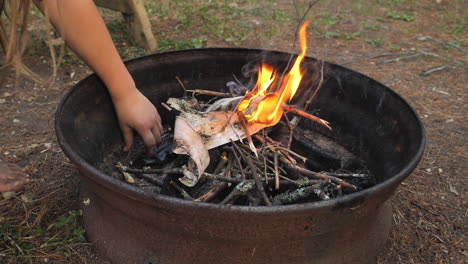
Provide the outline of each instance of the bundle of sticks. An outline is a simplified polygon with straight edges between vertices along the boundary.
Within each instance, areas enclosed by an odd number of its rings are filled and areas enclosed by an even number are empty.
[[[287,146],[269,137],[270,128],[266,128],[249,137],[250,144],[241,142],[230,142],[209,151],[211,156],[217,157],[211,161],[211,169],[207,169],[200,177],[196,185],[192,187],[188,187],[179,181],[187,168],[179,164],[186,164],[187,158],[182,163],[175,161],[157,165],[149,163],[143,165],[132,162],[125,166],[120,163],[117,166],[125,176],[126,181],[143,186],[156,185],[159,193],[199,202],[208,202],[226,205],[234,205],[267,206],[309,202],[331,199],[357,191],[372,185],[374,181],[372,176],[362,163],[352,172],[343,167],[332,169],[326,164],[311,169],[308,161],[315,158],[312,153],[317,154],[319,159],[325,157],[329,161],[334,159],[339,161],[343,164],[355,158],[353,154],[345,150],[332,140],[324,136],[317,138],[314,143],[310,135],[319,135],[316,131],[303,131],[291,134],[295,141],[305,143],[307,150],[307,157],[294,151],[290,146],[291,138]],[[290,127],[289,120],[285,118],[279,126]],[[326,144],[317,142],[326,140]]]

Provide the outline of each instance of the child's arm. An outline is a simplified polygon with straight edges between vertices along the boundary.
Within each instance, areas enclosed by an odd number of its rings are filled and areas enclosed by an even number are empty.
[[[50,19],[65,41],[96,73],[106,85],[112,98],[118,116],[120,127],[123,133],[125,141],[124,151],[128,151],[133,142],[133,134],[132,129],[137,131],[142,137],[146,146],[150,148],[160,141],[162,130],[161,119],[156,109],[147,98],[138,91],[132,78],[123,63],[115,47],[108,31],[95,5],[92,0],[33,0],[41,10],[47,9]]]

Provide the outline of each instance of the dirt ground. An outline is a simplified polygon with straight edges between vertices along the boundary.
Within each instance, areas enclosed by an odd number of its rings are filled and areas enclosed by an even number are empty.
[[[419,1],[406,0],[383,1],[336,1],[319,1],[310,14],[312,22],[309,32],[309,55],[340,64],[365,74],[385,84],[399,93],[416,109],[424,123],[427,135],[427,145],[423,159],[411,175],[398,189],[392,199],[393,209],[393,225],[388,243],[379,255],[377,263],[438,263],[457,264],[468,263],[467,220],[468,108],[467,96],[468,70],[468,48],[466,44],[467,4],[465,0]],[[12,197],[0,196],[0,263],[103,263],[101,259],[84,239],[85,234],[78,205],[77,188],[80,178],[75,168],[61,152],[54,133],[54,111],[65,92],[91,72],[69,51],[53,85],[41,85],[22,78],[16,86],[14,75],[10,73],[0,88],[0,160],[16,163],[24,167],[31,176],[33,182]],[[295,19],[295,11],[291,1],[228,1],[213,1],[217,6],[203,9],[208,1],[177,1],[169,8],[147,0],[147,6],[161,50],[183,48],[210,47],[247,47],[291,51]],[[50,74],[50,63],[40,16],[35,12],[31,31],[32,39],[24,61],[36,72],[45,77]],[[142,49],[130,46],[121,17],[110,11],[102,12],[123,57],[127,58],[147,53]],[[213,28],[209,22],[211,11],[222,8],[227,23],[224,28]],[[423,71],[440,66],[448,66],[442,70],[423,75]],[[296,1],[303,11],[306,4]],[[259,7],[266,13],[258,14]]]

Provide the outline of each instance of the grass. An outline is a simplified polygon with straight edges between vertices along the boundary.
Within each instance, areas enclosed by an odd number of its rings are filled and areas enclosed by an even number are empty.
[[[361,24],[362,28],[368,30],[379,30],[383,28],[383,26],[379,24],[374,24],[367,21],[362,23]]]
[[[53,248],[54,254],[65,258],[69,258],[73,256],[74,252],[71,245],[86,242],[85,235],[85,231],[80,221],[83,212],[79,211],[71,211],[63,215],[57,217],[52,223],[47,226],[40,224],[29,228],[25,226],[19,226],[7,224],[0,224],[0,256],[6,256],[16,263],[27,260],[31,260],[35,258],[34,256]]]
[[[275,29],[278,24],[286,23],[291,21],[291,17],[285,12],[274,7],[270,4],[266,4],[251,0],[235,1],[206,1],[194,3],[191,1],[180,0],[170,2],[168,8],[160,7],[158,12],[164,15],[164,19],[175,21],[174,32],[166,32],[165,36],[176,32],[178,38],[168,38],[163,36],[163,40],[160,43],[160,50],[204,47],[208,42],[213,41],[217,42],[222,41],[229,45],[240,46],[246,41],[256,37],[253,29],[262,26],[264,31],[271,35],[276,34]],[[152,1],[149,1],[148,6],[153,6]],[[189,32],[193,32],[193,34],[186,34]],[[184,34],[177,34],[184,31]]]
[[[364,38],[364,42],[365,42],[375,47],[379,47],[381,46],[383,42],[383,37],[381,36],[379,36],[375,38]]]
[[[206,40],[200,39],[193,39],[185,41],[183,40],[179,40],[179,41],[172,39],[163,39],[159,40],[159,46],[158,50],[160,51],[175,50],[192,49],[197,48],[202,48],[206,47]]]
[[[411,15],[407,13],[401,12],[403,13],[392,12],[388,12],[387,15],[387,17],[392,18],[390,19],[401,20],[408,22],[410,22],[414,20],[414,16]]]

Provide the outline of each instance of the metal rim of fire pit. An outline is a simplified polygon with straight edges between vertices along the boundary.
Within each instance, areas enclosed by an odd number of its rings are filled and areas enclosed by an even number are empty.
[[[154,205],[163,203],[168,204],[176,204],[180,206],[200,208],[215,210],[220,209],[235,213],[250,213],[254,212],[260,214],[299,212],[317,208],[334,208],[343,206],[349,204],[354,204],[373,194],[385,192],[393,189],[409,176],[416,167],[422,157],[426,142],[425,131],[421,120],[414,108],[401,96],[396,92],[390,89],[387,90],[405,104],[414,115],[420,128],[421,136],[418,149],[413,157],[402,170],[390,178],[371,187],[357,192],[333,199],[300,204],[267,206],[254,206],[222,205],[184,200],[184,199],[161,195],[156,196],[148,194],[141,189],[137,187],[115,179],[93,166],[77,154],[67,142],[59,124],[61,109],[78,89],[71,89],[65,95],[57,108],[55,116],[55,126],[58,142],[67,157],[75,164],[81,164],[80,169],[94,181],[99,184],[133,199],[137,199],[149,205]],[[179,50],[143,56],[125,61],[126,65],[131,72],[132,64],[149,57],[160,54],[170,54],[175,53],[180,54],[186,52],[192,53],[195,50]],[[266,50],[238,48],[203,48],[196,51],[213,51],[230,50],[234,51],[238,50],[249,51],[255,53],[266,52]],[[75,85],[78,86],[96,74],[92,74]],[[386,86],[361,73],[357,72],[356,73],[364,76],[381,85]],[[348,68],[328,62],[331,65],[343,68],[349,70]],[[270,53],[281,53],[291,55],[287,53],[276,51],[267,51]]]

